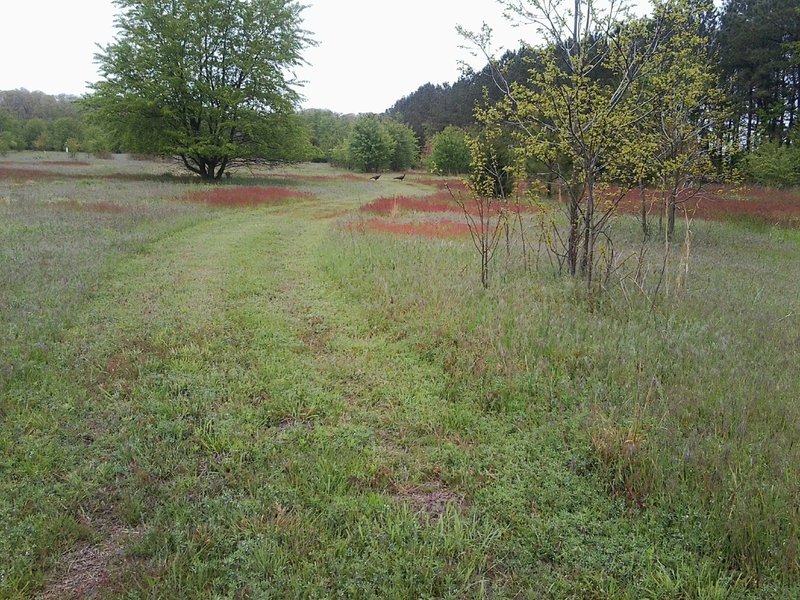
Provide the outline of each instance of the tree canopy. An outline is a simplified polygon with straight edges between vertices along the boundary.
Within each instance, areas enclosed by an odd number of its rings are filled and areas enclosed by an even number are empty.
[[[329,110],[313,109],[306,109],[299,113],[301,119],[309,131],[310,141],[313,148],[311,159],[320,162],[330,162],[334,160],[334,152],[336,148],[342,145],[349,135],[356,117],[352,115],[340,115]]]
[[[727,0],[719,16],[718,29],[720,56],[719,67],[728,87],[728,96],[737,114],[729,125],[732,137],[749,151],[763,142],[791,143],[792,131],[797,125],[800,108],[800,3],[796,0]]]
[[[92,86],[94,93],[85,101],[93,116],[131,151],[178,156],[187,169],[207,179],[218,179],[229,167],[248,162],[303,159],[308,140],[293,113],[298,97],[290,69],[302,63],[301,51],[313,42],[301,27],[302,5],[290,0],[114,0],[121,11],[116,20],[119,37],[95,56],[103,79]]]
[[[469,172],[471,164],[471,155],[464,130],[451,125],[433,136],[431,143],[430,160],[431,170],[437,173],[450,175]]]
[[[712,133],[719,138],[715,144],[746,152],[735,152],[735,160],[747,162],[748,172],[756,181],[785,184],[794,178],[789,170],[782,170],[779,177],[772,168],[761,172],[770,162],[746,158],[762,145],[774,145],[778,154],[790,157],[798,151],[800,102],[800,3],[796,0],[726,0],[716,5],[698,0],[685,3],[703,47],[693,42],[696,62],[701,63],[705,76],[718,76],[721,96],[713,101],[727,112],[724,122],[707,126],[704,134]],[[453,84],[424,84],[414,92],[398,101],[386,113],[411,126],[425,147],[434,135],[450,125],[469,129],[477,125],[473,108],[495,103],[503,97],[502,86],[498,88],[498,72],[505,84],[530,84],[530,71],[542,74],[547,66],[538,48],[523,45],[519,50],[507,52],[498,58],[489,57],[486,68],[465,74]],[[564,9],[557,24],[568,24],[575,9],[574,3],[517,1],[502,2],[510,16],[531,17],[517,14],[519,8]],[[600,85],[613,84],[613,72],[607,66],[598,65],[587,77]],[[598,42],[594,50],[602,52],[602,36],[593,25],[584,34]],[[562,52],[557,66],[567,68],[568,56]],[[655,1],[652,9],[657,13],[662,2]],[[672,99],[678,96],[676,89],[670,89]],[[695,81],[697,73],[693,71],[688,74]],[[716,156],[717,169],[720,161]]]
[[[416,138],[412,130],[406,125],[372,114],[363,114],[356,119],[348,135],[333,152],[333,161],[339,165],[364,171],[380,172],[391,169],[397,171],[407,169],[414,165],[417,160],[419,152]]]

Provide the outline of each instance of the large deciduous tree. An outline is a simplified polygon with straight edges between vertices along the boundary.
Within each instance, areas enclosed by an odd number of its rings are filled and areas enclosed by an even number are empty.
[[[397,171],[405,170],[415,165],[419,157],[419,146],[413,130],[407,125],[392,120],[388,120],[383,123],[384,127],[394,141],[394,147],[390,163],[390,168]]]
[[[342,145],[348,137],[356,117],[352,115],[341,115],[329,110],[317,109],[306,109],[299,114],[301,120],[309,130],[311,143],[313,150],[312,161],[329,162],[333,161],[335,149]]]
[[[301,52],[312,42],[301,26],[302,5],[290,0],[114,0],[120,12],[116,20],[118,37],[95,56],[103,79],[92,86],[94,93],[85,101],[95,117],[107,126],[122,146],[131,151],[177,156],[188,169],[206,179],[219,179],[228,168],[242,163],[300,159],[304,148],[302,131],[293,115],[298,98],[290,70],[302,62]]]
[[[378,117],[374,115],[364,115],[357,120],[347,141],[348,154],[351,165],[362,171],[379,171],[388,169],[395,149],[395,141]]]
[[[10,111],[0,107],[0,156],[4,155],[7,151],[17,149],[20,145],[20,126],[19,122]]]

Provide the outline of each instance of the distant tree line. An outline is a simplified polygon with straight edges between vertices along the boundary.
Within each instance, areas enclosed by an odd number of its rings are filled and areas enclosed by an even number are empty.
[[[68,148],[72,151],[85,151],[95,153],[109,152],[114,149],[107,136],[99,127],[87,123],[84,112],[79,105],[77,96],[67,95],[49,95],[39,91],[29,91],[25,89],[0,91],[0,152],[4,153],[13,150],[62,151]]]
[[[800,107],[800,2],[796,0],[728,0],[723,9],[709,19],[708,27],[716,35],[715,48],[719,61],[718,66],[733,109],[732,117],[728,125],[730,134],[745,150],[751,150],[765,143],[791,145],[796,134]]]
[[[728,0],[711,24],[716,34],[719,70],[731,106],[731,116],[725,132],[745,152],[743,163],[745,172],[757,183],[783,186],[800,185],[800,46],[800,0]]]
[[[312,149],[311,159],[318,162],[328,162],[337,166],[364,172],[403,171],[418,165],[420,154],[418,140],[413,130],[407,125],[389,117],[372,114],[350,115],[341,115],[328,110],[309,109],[301,112],[299,116],[307,131]]]
[[[185,156],[191,166],[215,179],[232,160],[249,160],[267,157],[285,160],[316,160],[363,171],[404,170],[417,165],[442,173],[464,173],[471,168],[465,134],[478,132],[477,109],[498,104],[512,85],[530,85],[547,67],[540,50],[525,46],[488,61],[483,69],[467,72],[455,83],[426,84],[397,102],[382,115],[343,115],[324,110],[307,110],[291,114],[295,96],[283,83],[263,98],[245,89],[221,92],[231,77],[229,61],[223,60],[218,68],[203,58],[204,47],[199,39],[197,54],[182,58],[209,66],[199,82],[184,82],[187,91],[183,96],[176,95],[173,65],[157,81],[164,99],[183,98],[175,107],[145,96],[145,89],[126,98],[132,84],[119,78],[126,71],[116,64],[131,59],[126,49],[152,47],[137,38],[150,29],[135,26],[134,17],[161,28],[169,46],[160,53],[138,56],[133,64],[143,72],[166,67],[169,58],[178,65],[187,47],[173,43],[184,35],[178,21],[161,22],[146,11],[140,14],[131,7],[151,5],[143,0],[125,0],[130,13],[121,15],[120,23],[129,25],[131,40],[109,47],[100,55],[110,76],[84,101],[67,95],[53,96],[21,89],[0,92],[0,150],[72,150],[99,153],[122,151],[161,153]],[[733,161],[750,180],[767,185],[800,186],[800,0],[727,0],[720,9],[694,2],[694,20],[706,46],[702,50],[712,64],[721,98],[715,98],[713,110],[723,120],[705,120],[703,134],[708,144],[734,152],[729,156],[713,156],[719,169],[724,158]],[[295,31],[283,52],[270,56],[267,66],[251,61],[253,47],[237,48],[231,28],[225,25],[234,13],[222,2],[216,2],[209,35],[217,36],[242,64],[239,73],[255,73],[241,81],[263,81],[280,61],[294,62],[306,41]],[[532,160],[531,170],[538,173],[552,172],[561,156]],[[273,18],[299,10],[292,2],[283,2],[283,8],[262,8]],[[609,84],[609,69],[596,68],[589,77],[599,85]],[[177,115],[188,124],[186,131],[164,126]],[[186,22],[192,23],[192,9],[188,3],[184,9]],[[207,108],[197,120],[190,115],[204,107],[215,107],[216,113]],[[198,90],[208,90],[208,99],[197,97]],[[237,10],[256,10],[244,2]],[[213,135],[199,134],[213,125]],[[200,123],[213,117],[204,130]]]
[[[478,71],[469,71],[454,83],[433,84],[427,83],[421,86],[413,93],[399,100],[387,111],[387,115],[407,123],[414,131],[423,146],[431,140],[433,136],[449,126],[467,128],[475,124],[474,110],[477,105],[486,101],[493,103],[501,99],[502,93],[496,84],[493,73],[493,67],[501,68],[508,82],[523,82],[527,80],[528,68],[528,61],[532,56],[531,50],[524,47],[515,51],[506,51],[494,66],[488,64]]]
[[[800,185],[800,27],[800,0],[728,0],[720,9],[707,8],[698,3],[695,14],[698,29],[706,41],[705,51],[711,60],[723,97],[719,107],[727,117],[714,131],[720,145],[736,149],[735,162],[753,182],[776,185]],[[503,74],[503,85],[523,84],[529,81],[529,73],[544,68],[536,53],[528,46],[509,52],[480,70],[466,73],[453,84],[424,84],[413,93],[399,100],[387,111],[387,115],[408,124],[415,132],[423,148],[430,152],[434,137],[448,127],[471,128],[476,127],[475,108],[495,104],[503,95],[502,86],[498,86],[497,73]],[[599,68],[591,77],[602,83],[609,73]]]
[[[328,110],[309,109],[301,111],[294,116],[293,127],[286,133],[295,139],[295,147],[301,149],[293,154],[293,159],[332,163],[338,166],[363,171],[406,170],[418,164],[420,152],[417,137],[409,126],[389,117],[371,114],[357,115],[341,115]],[[18,90],[0,91],[0,152],[29,150],[38,151],[79,151],[97,154],[137,151],[136,147],[108,133],[101,124],[87,117],[87,108],[78,97],[65,95],[52,96],[38,91]]]

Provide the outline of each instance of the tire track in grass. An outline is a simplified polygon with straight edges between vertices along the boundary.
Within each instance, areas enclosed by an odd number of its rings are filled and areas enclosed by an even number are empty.
[[[104,497],[79,508],[100,538],[119,526],[137,526],[171,493],[162,489],[180,485],[191,488],[193,481],[208,474],[225,448],[215,429],[219,421],[229,425],[239,407],[255,410],[270,393],[263,391],[257,377],[277,372],[279,363],[290,364],[298,344],[266,304],[275,293],[276,270],[263,269],[257,282],[246,274],[254,236],[267,244],[261,249],[273,252],[285,242],[266,213],[238,213],[205,223],[156,244],[147,255],[136,257],[120,268],[115,283],[95,302],[83,328],[72,332],[72,343],[89,367],[85,369],[90,396],[94,443],[92,447],[98,461],[107,462],[117,475],[108,482]],[[58,589],[67,576],[75,586],[83,585],[94,576],[87,570],[84,582],[69,565],[62,565],[61,574],[51,581],[49,589]],[[267,298],[259,304],[258,327],[248,330],[244,309],[258,297]],[[239,443],[231,454],[245,454],[244,444]],[[250,348],[273,347],[272,355]],[[105,514],[110,506],[115,506],[112,518]],[[88,563],[106,568],[100,559]],[[258,413],[259,422],[268,418]]]
[[[325,272],[320,259],[337,249],[327,246],[330,223],[306,220],[295,223],[301,232],[287,268],[289,276],[279,301],[314,360],[314,371],[326,380],[340,400],[339,411],[318,423],[316,428],[329,430],[333,436],[348,436],[348,432],[365,431],[371,459],[365,470],[349,474],[345,496],[353,506],[349,512],[337,515],[365,533],[357,538],[363,552],[371,551],[370,535],[379,540],[398,518],[402,528],[421,538],[432,536],[438,546],[457,550],[457,558],[421,543],[393,549],[408,561],[404,568],[412,572],[423,570],[422,564],[438,564],[442,571],[437,577],[422,577],[416,584],[446,593],[481,585],[495,566],[491,545],[501,534],[500,529],[469,514],[467,499],[457,478],[440,464],[443,447],[466,460],[468,445],[457,449],[462,434],[476,424],[465,414],[470,405],[455,405],[446,400],[446,377],[441,367],[423,359],[409,340],[396,338],[390,331],[351,304]],[[396,516],[377,522],[357,513],[364,498]],[[448,572],[448,565],[460,574],[442,588],[443,580],[454,575]],[[419,593],[418,587],[408,593]]]
[[[487,567],[479,540],[490,539],[459,512],[460,497],[439,480],[424,451],[416,455],[398,442],[418,428],[427,428],[438,408],[442,374],[419,361],[413,350],[374,331],[368,322],[334,296],[313,263],[329,221],[312,219],[316,206],[306,205],[287,211],[259,210],[227,214],[172,236],[120,268],[115,283],[95,302],[82,327],[71,333],[72,344],[83,351],[94,440],[87,452],[109,472],[102,494],[80,506],[102,549],[113,528],[126,527],[145,532],[124,550],[126,558],[105,581],[109,594],[131,586],[159,594],[256,593],[265,585],[288,592],[326,593],[364,577],[371,589],[461,589]],[[384,582],[393,561],[369,560],[388,527],[411,540],[393,560],[414,576],[404,582]],[[84,585],[69,564],[60,565],[46,589],[59,589],[70,572],[72,586]],[[414,515],[419,511],[432,512],[443,524],[433,529]],[[259,549],[272,548],[275,557],[265,562]],[[393,424],[396,413],[403,415],[400,431]],[[432,563],[441,565],[431,572],[419,565]],[[108,569],[101,558],[88,563]]]

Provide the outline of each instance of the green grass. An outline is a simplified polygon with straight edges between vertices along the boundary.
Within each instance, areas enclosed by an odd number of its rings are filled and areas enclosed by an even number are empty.
[[[314,197],[254,208],[215,209],[174,200],[197,184],[148,178],[166,167],[123,163],[119,169],[145,169],[146,178],[115,180],[107,160],[65,170],[79,178],[0,182],[0,295],[3,335],[0,339],[0,598],[81,596],[148,598],[787,598],[800,594],[797,548],[800,498],[798,319],[800,284],[797,230],[695,222],[688,284],[651,311],[648,303],[612,287],[599,302],[588,302],[580,288],[543,270],[527,275],[500,251],[488,292],[477,282],[477,259],[469,242],[359,233],[341,226],[356,207],[381,195],[428,193],[413,181],[380,183],[349,179],[319,165],[244,177],[229,184],[294,186]],[[114,202],[126,211],[102,213],[65,207],[69,203]],[[622,219],[617,226],[620,245],[636,243],[635,225]]]

